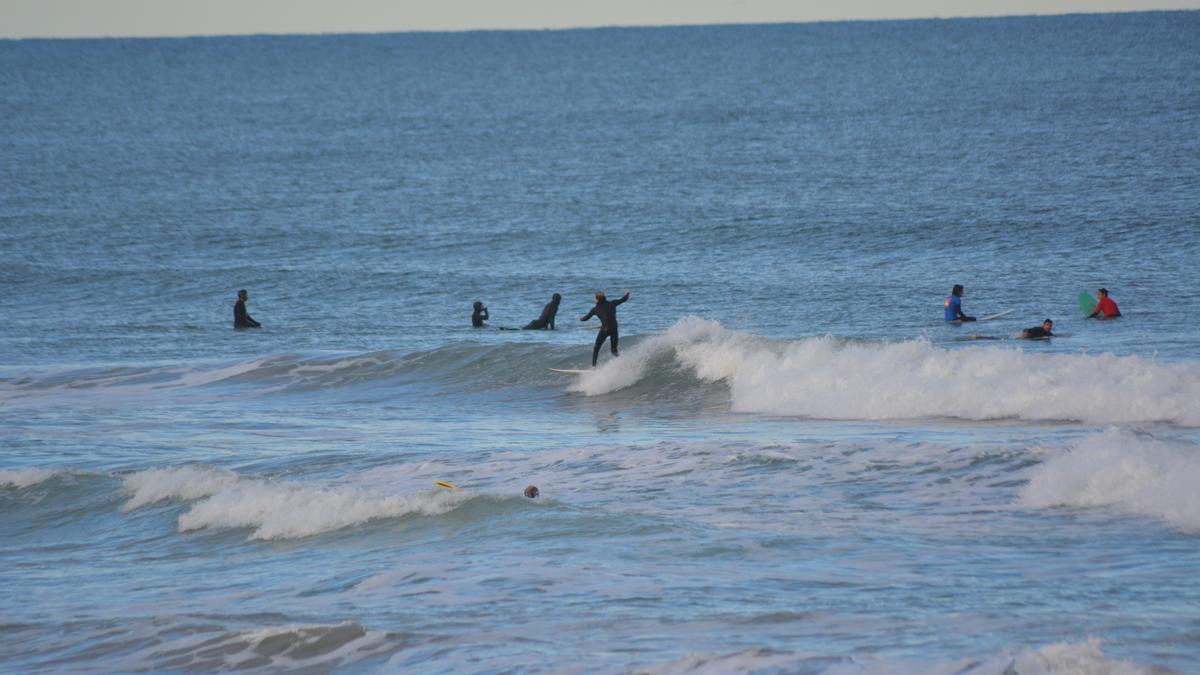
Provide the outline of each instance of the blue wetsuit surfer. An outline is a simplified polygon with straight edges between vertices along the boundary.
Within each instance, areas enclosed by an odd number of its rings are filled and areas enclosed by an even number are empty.
[[[945,305],[945,322],[973,322],[977,318],[963,314],[962,307],[961,308],[963,287],[960,283],[953,286],[951,295],[946,298]]]

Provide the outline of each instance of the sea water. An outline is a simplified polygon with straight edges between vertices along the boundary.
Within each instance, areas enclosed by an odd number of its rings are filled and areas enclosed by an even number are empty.
[[[450,672],[1128,673],[1200,671],[1200,12],[1029,18],[523,32],[0,42],[0,668],[17,671],[266,670]],[[619,310],[622,353],[581,378],[547,368],[588,368],[594,332],[575,329],[597,290],[633,295]],[[1106,286],[1124,317],[1085,321],[1075,299]],[[1012,313],[994,321],[947,326],[942,303],[962,283],[967,314]],[[498,331],[530,322],[555,291],[564,296],[555,331]],[[233,331],[231,306],[240,287],[262,330]],[[1007,339],[1049,317],[1058,336],[1046,342]],[[489,305],[490,329],[469,327],[474,301]]]

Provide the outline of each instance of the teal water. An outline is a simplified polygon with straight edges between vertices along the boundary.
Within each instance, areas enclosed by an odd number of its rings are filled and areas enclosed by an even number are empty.
[[[915,673],[1192,672],[1200,660],[1200,593],[1191,578],[1200,560],[1200,352],[1200,235],[1200,13],[1182,12],[1036,18],[452,34],[0,42],[0,581],[0,664],[17,671],[258,670]],[[596,289],[634,292],[620,309],[622,354],[581,379],[548,371],[587,366],[594,332],[575,330]],[[1125,315],[1112,322],[1083,321],[1076,298],[1105,286]],[[941,303],[958,282],[968,314],[1012,313],[975,325],[945,325]],[[530,322],[555,291],[564,295],[556,331],[498,331]],[[262,331],[232,331],[232,302],[242,287]],[[1044,343],[1007,339],[1049,316],[1060,336]],[[473,301],[490,306],[490,329],[470,328]]]

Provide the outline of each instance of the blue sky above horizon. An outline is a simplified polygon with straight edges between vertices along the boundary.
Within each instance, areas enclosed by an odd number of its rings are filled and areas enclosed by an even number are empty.
[[[490,29],[523,29],[700,24],[801,22],[841,20],[989,16],[1200,9],[1200,0],[912,0],[904,3],[875,0],[843,0],[837,3],[797,2],[778,0],[612,0],[601,4],[557,0],[510,0],[503,2],[480,0],[403,1],[375,0],[95,0],[0,0],[0,38],[67,37],[106,37],[430,31]]]

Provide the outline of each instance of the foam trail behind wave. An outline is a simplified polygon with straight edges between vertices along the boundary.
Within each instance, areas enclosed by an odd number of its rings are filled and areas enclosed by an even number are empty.
[[[1021,491],[1021,504],[1037,508],[1059,507],[1108,508],[1122,512],[1156,518],[1184,532],[1200,534],[1200,446],[1181,442],[1162,441],[1115,429],[1084,438],[1078,445],[1051,458],[1033,469],[1030,482]]]
[[[734,411],[834,419],[909,419],[951,417],[974,420],[1007,419],[1075,421],[1098,423],[1166,422],[1200,427],[1200,363],[1163,364],[1135,356],[1028,353],[1021,348],[991,346],[948,349],[923,341],[892,343],[852,343],[827,336],[780,343],[729,330],[715,322],[689,316],[661,335],[646,339],[573,385],[575,390],[591,395],[608,393],[639,383],[659,361],[671,360],[676,367],[701,380],[725,382],[730,389]]]

